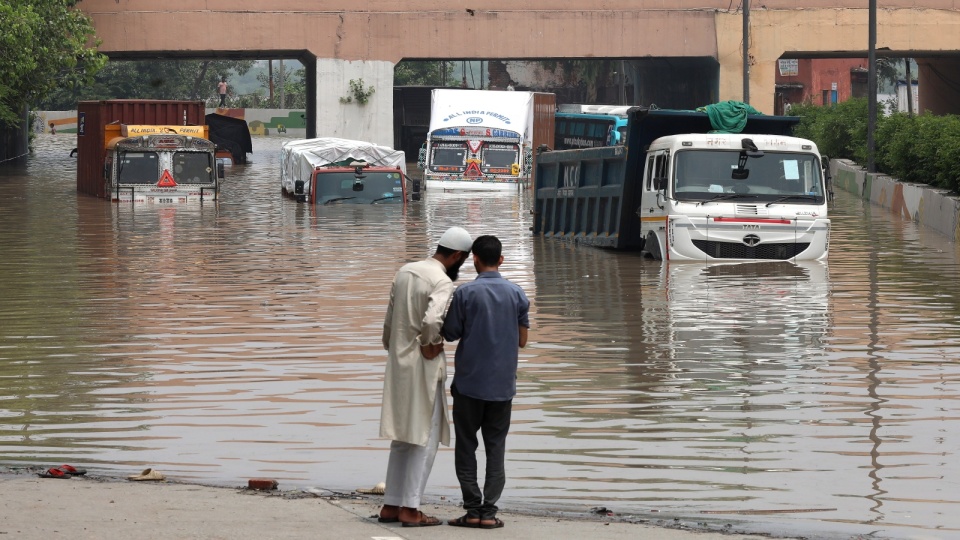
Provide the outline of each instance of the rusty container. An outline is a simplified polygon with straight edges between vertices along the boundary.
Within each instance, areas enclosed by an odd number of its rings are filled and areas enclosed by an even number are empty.
[[[534,93],[532,147],[533,153],[533,161],[531,170],[536,172],[536,165],[538,157],[538,150],[541,145],[552,147],[554,143],[555,131],[556,97],[554,93],[546,93],[539,92]]]
[[[103,198],[107,197],[104,174],[106,142],[105,129],[108,124],[144,125],[205,125],[205,106],[203,101],[169,100],[129,100],[82,101],[78,103],[77,136],[77,191]]]

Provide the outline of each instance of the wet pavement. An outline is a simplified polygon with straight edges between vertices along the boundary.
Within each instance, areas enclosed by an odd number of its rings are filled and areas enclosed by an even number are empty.
[[[377,438],[383,367],[379,330],[393,272],[404,262],[428,256],[441,232],[453,224],[504,240],[504,275],[523,286],[532,300],[530,344],[522,353],[508,457],[503,508],[579,512],[602,506],[625,516],[733,519],[760,533],[781,526],[805,533],[904,538],[948,538],[960,534],[957,504],[960,371],[960,257],[953,243],[840,192],[834,208],[831,253],[827,264],[660,265],[635,253],[619,253],[531,237],[528,195],[430,193],[412,205],[308,207],[281,196],[277,164],[281,139],[256,138],[251,165],[229,167],[219,203],[192,207],[131,207],[76,194],[72,137],[39,135],[36,154],[25,168],[0,170],[0,466],[77,463],[108,477],[153,465],[181,482],[231,486],[257,476],[273,477],[289,490],[313,486],[345,492],[383,480],[388,442]],[[430,500],[459,500],[451,450],[442,448],[427,490]]]

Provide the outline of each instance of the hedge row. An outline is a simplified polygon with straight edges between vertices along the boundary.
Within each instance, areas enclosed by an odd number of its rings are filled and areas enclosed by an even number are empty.
[[[905,113],[895,113],[888,116],[879,115],[875,132],[875,161],[877,170],[905,182],[926,184],[960,193],[960,116],[936,116],[929,113],[912,117]],[[867,133],[868,103],[865,98],[847,100],[829,108],[808,104],[792,106],[790,114],[801,117],[801,121],[794,131],[795,136],[814,140],[821,153],[833,158],[846,158],[861,164],[867,164]]]

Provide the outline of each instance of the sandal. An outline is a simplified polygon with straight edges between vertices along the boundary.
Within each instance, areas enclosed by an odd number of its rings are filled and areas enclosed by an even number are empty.
[[[465,515],[455,519],[448,520],[448,525],[453,526],[459,527],[476,528],[480,528],[480,521],[478,518],[469,516],[470,515]],[[470,521],[470,519],[476,519],[476,521]]]
[[[402,527],[420,527],[435,526],[443,524],[439,519],[426,515],[422,512],[418,512],[419,519],[417,521],[409,522],[402,522]]]
[[[37,474],[42,478],[48,478],[69,479],[73,476],[69,474],[60,469],[56,468],[51,468],[46,471]]]
[[[84,475],[88,472],[84,469],[79,469],[72,466],[68,464],[64,464],[57,468],[67,474],[77,476]]]
[[[479,524],[480,529],[493,529],[500,528],[504,527],[504,522],[498,518],[493,518],[492,520],[482,520]],[[489,523],[491,521],[494,523]],[[487,523],[483,523],[486,521]]]

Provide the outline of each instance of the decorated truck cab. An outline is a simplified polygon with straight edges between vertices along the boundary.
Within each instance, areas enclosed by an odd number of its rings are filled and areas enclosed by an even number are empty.
[[[162,204],[191,203],[217,199],[224,166],[215,157],[216,145],[207,138],[207,126],[143,126],[109,125],[105,128],[106,140],[106,152],[104,175],[108,193],[113,201]]]

